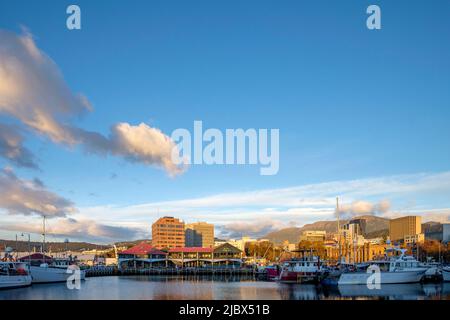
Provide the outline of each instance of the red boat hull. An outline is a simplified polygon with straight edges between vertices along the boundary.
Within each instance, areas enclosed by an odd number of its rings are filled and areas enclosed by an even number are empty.
[[[299,272],[287,271],[283,271],[281,274],[280,278],[280,282],[293,283],[318,283],[320,280],[320,274],[312,272]]]

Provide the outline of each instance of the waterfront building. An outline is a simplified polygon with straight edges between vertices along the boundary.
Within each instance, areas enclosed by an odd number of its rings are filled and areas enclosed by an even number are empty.
[[[392,219],[390,220],[389,231],[390,240],[394,242],[405,242],[405,238],[410,239],[415,236],[422,233],[421,218],[420,216],[406,216],[400,218]],[[420,238],[420,236],[417,237]]]
[[[245,236],[240,239],[231,239],[226,242],[244,252],[246,243],[253,242],[257,242],[257,240],[255,239],[253,239],[247,236]]]
[[[189,247],[181,248],[173,248],[169,250],[168,257],[169,262],[174,266],[181,267],[200,267],[204,268],[211,267],[240,267],[242,264],[242,258],[243,252],[237,248],[227,243],[226,243],[214,248]]]
[[[350,242],[342,242],[339,248],[338,241],[332,240],[328,240],[324,242],[324,246],[326,250],[326,255],[328,260],[337,262],[339,259],[339,253],[342,260],[348,263],[360,263],[369,261],[383,257],[385,250],[386,245],[382,244],[375,244],[367,242],[361,245],[356,245]]]
[[[141,243],[133,247],[118,253],[118,263],[119,269],[136,268],[162,267],[167,266],[167,252],[162,251],[155,248],[151,245],[142,241]]]
[[[170,249],[168,254],[168,258],[171,262],[173,266],[182,267],[203,267],[212,266],[214,248],[190,247],[184,247],[182,248],[174,248]]]
[[[214,248],[214,225],[204,222],[198,222],[185,225],[185,247],[193,247]]]
[[[301,237],[300,235],[299,241],[317,242],[321,242],[325,241],[326,237],[326,231],[319,231],[315,230],[317,231],[303,231]]]
[[[184,222],[176,218],[166,216],[159,219],[152,224],[152,245],[156,248],[161,249],[165,248],[184,247],[185,245],[185,233]]]
[[[123,270],[129,268],[139,269],[154,268],[190,268],[194,267],[199,268],[234,268],[241,267],[242,263],[242,251],[226,243],[214,248],[190,247],[177,247],[169,249],[168,252],[161,251],[144,242],[119,253],[119,269]]]
[[[214,238],[214,247],[220,246],[221,245],[227,243],[227,240],[224,239]]]

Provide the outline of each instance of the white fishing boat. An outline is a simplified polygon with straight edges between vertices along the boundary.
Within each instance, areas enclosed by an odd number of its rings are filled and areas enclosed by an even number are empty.
[[[0,289],[4,289],[25,287],[31,285],[32,281],[30,273],[29,275],[28,265],[24,263],[13,262],[7,261],[9,262],[0,262]]]
[[[0,261],[0,289],[4,289],[25,287],[31,285],[32,282],[28,264],[23,262],[19,262],[15,261],[11,254],[12,249],[8,247],[5,251],[5,255]]]
[[[66,282],[70,276],[74,274],[74,272],[79,272],[80,280],[85,280],[85,270],[80,270],[73,260],[69,259],[54,259],[49,263],[43,263],[38,266],[32,266],[30,267],[32,278],[32,283],[45,283]]]
[[[372,267],[372,270],[376,269],[380,271],[380,279],[379,277],[380,284],[390,284],[413,283],[420,282],[428,268],[420,266],[419,262],[414,257],[405,255],[406,249],[391,248],[391,250],[397,251],[401,253],[399,257],[392,257],[388,260],[384,260],[372,261],[360,267],[360,270],[353,272],[348,272],[342,273],[338,281],[338,285],[357,285],[361,284],[366,285],[370,280],[369,278],[374,274],[367,268]]]
[[[45,216],[43,222],[43,236],[42,253],[33,254],[19,259],[22,261],[29,261],[30,267],[30,271],[32,279],[32,283],[45,283],[66,282],[70,276],[77,272],[81,280],[85,279],[85,270],[80,270],[75,261],[71,256],[63,258],[55,258],[45,255],[45,238],[46,234],[45,221]]]
[[[68,279],[75,271],[74,269],[57,267],[50,265],[46,264],[42,264],[39,266],[31,266],[31,270],[32,280],[33,283],[49,283],[62,282],[66,282]],[[80,280],[85,280],[85,270],[79,270]]]

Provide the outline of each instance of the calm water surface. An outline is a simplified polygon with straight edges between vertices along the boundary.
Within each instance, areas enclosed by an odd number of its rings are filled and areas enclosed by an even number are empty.
[[[175,300],[179,299],[208,300],[234,299],[275,300],[283,299],[292,300],[341,299],[381,299],[404,300],[443,299],[450,300],[450,283],[440,284],[422,284],[385,285],[379,290],[369,290],[364,286],[350,286],[328,287],[294,284],[282,284],[274,282],[258,281],[249,278],[229,277],[194,277],[172,276],[114,276],[106,277],[89,278],[82,282],[80,290],[68,290],[65,283],[33,285],[27,288],[0,290],[0,299],[43,299],[47,300],[62,299],[105,299],[109,300],[124,299],[140,299]]]

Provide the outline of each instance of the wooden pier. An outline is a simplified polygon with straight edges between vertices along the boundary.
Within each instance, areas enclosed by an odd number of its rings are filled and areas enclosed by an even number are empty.
[[[255,270],[251,268],[144,268],[128,268],[120,271],[117,267],[94,267],[85,270],[86,273],[86,277],[115,276],[120,275],[190,275],[244,275],[253,276],[257,274]]]

